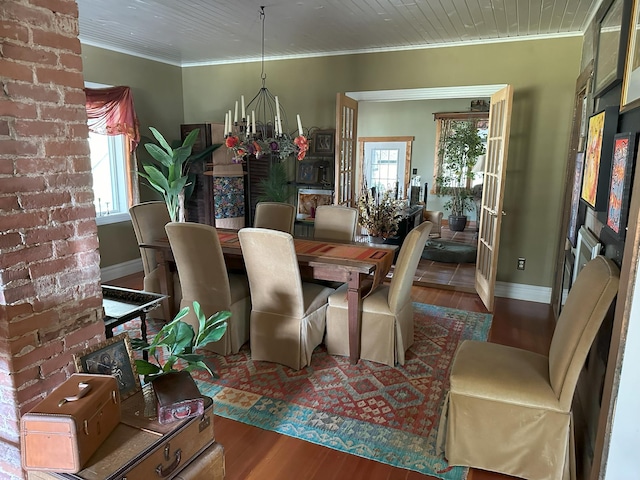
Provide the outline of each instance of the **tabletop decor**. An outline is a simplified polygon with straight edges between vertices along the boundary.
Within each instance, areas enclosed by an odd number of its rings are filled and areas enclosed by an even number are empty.
[[[374,237],[389,238],[397,233],[399,221],[402,219],[402,210],[406,205],[406,201],[397,199],[396,192],[388,189],[381,191],[375,188],[369,189],[365,181],[360,197],[358,198],[359,220],[359,224],[366,229],[369,235]]]

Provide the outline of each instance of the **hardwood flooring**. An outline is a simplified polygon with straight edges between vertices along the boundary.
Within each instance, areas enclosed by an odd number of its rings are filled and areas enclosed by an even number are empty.
[[[225,451],[226,473],[225,480],[280,480],[284,479],[335,480],[408,480],[433,479],[433,477],[383,464],[247,425],[220,417],[215,417],[215,430],[216,440],[223,445]],[[496,298],[494,315],[489,341],[523,348],[540,353],[547,353],[555,321],[551,307],[543,304],[500,298]],[[417,302],[426,303],[471,311],[487,312],[477,294],[452,290],[414,286],[412,290],[412,299]],[[472,468],[467,480],[511,480],[516,478]],[[142,288],[142,275],[133,275],[108,283],[128,288]]]

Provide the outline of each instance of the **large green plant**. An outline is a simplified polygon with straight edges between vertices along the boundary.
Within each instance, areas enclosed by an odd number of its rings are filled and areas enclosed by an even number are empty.
[[[476,163],[479,156],[485,153],[485,140],[478,130],[475,121],[456,121],[452,129],[443,139],[439,154],[442,159],[442,167],[439,175],[436,179],[439,196],[449,196],[443,207],[451,212],[452,216],[462,216],[474,206],[472,191],[469,187],[475,175],[472,170]]]
[[[187,366],[182,370],[191,371],[197,369],[204,369],[215,378],[215,375],[204,361],[204,355],[196,353],[196,350],[221,339],[227,328],[227,320],[232,314],[228,311],[220,311],[208,318],[205,317],[198,302],[194,300],[193,309],[199,323],[198,335],[196,335],[192,326],[182,320],[189,312],[189,307],[185,307],[180,310],[171,322],[163,326],[161,330],[156,334],[151,343],[147,343],[146,339],[132,339],[132,347],[136,350],[147,350],[156,363],[141,359],[135,359],[137,372],[149,378],[177,370],[176,365],[184,364]],[[165,348],[166,352],[161,350]]]
[[[222,144],[211,145],[202,151],[192,156],[192,149],[199,133],[199,129],[192,130],[178,147],[172,147],[158,130],[153,127],[149,127],[159,144],[151,143],[144,143],[145,148],[157,163],[143,163],[144,172],[139,172],[139,175],[145,178],[151,187],[161,193],[166,204],[172,221],[185,221],[184,204],[194,190],[195,176],[189,172],[189,165],[193,162],[205,158]]]
[[[287,168],[285,163],[281,161],[282,162],[277,162],[272,165],[266,178],[260,180],[259,185],[263,192],[258,197],[258,201],[264,201],[281,202],[285,203],[289,201],[293,191],[292,186],[289,184]]]

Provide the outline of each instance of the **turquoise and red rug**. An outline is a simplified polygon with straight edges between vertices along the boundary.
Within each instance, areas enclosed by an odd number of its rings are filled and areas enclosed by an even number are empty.
[[[247,344],[238,354],[224,357],[211,354],[211,362],[221,378],[212,380],[202,373],[194,373],[201,392],[214,398],[214,411],[217,415],[363,457],[447,480],[464,480],[467,476],[467,468],[449,466],[444,458],[436,453],[437,430],[441,409],[448,386],[449,368],[457,347],[463,339],[486,340],[491,323],[491,315],[415,303],[416,341],[407,354],[405,365],[394,368],[368,361],[361,361],[353,367],[347,358],[328,355],[323,345],[314,350],[311,365],[299,371],[268,362],[252,362]]]

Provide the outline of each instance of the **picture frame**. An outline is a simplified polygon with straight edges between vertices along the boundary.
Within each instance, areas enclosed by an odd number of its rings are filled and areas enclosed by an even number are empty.
[[[329,205],[333,204],[334,194],[333,190],[301,188],[298,190],[297,213],[296,218],[299,220],[311,219],[315,218],[315,210],[318,206],[325,205]]]
[[[317,169],[315,165],[315,160],[305,159],[304,160],[297,162],[296,181],[297,183],[310,184],[317,183],[318,179],[318,173]]]
[[[572,247],[576,246],[578,228],[580,223],[579,215],[581,208],[580,197],[584,168],[584,152],[579,152],[576,154],[574,175],[573,179],[568,232],[567,236],[570,242]]]
[[[607,208],[609,176],[610,175],[613,141],[617,127],[619,106],[610,106],[596,113],[589,118],[587,137],[585,149],[584,171],[581,192],[581,200],[597,212],[604,212]]]
[[[332,155],[335,150],[335,130],[331,129],[332,130],[319,130],[314,132],[313,139],[313,154],[319,154]]]
[[[627,42],[629,25],[627,21],[629,17],[629,0],[605,0],[598,13],[596,47],[594,77],[594,95],[599,97],[617,85],[622,82],[625,63],[625,53]]]
[[[630,15],[629,28],[629,35],[628,46],[626,52],[620,108],[622,112],[630,110],[640,106],[640,35],[638,35],[638,29],[640,29],[640,0],[634,0]]]
[[[581,226],[578,232],[577,242],[574,265],[572,274],[573,276],[571,283],[574,284],[582,268],[591,260],[601,253],[602,245],[597,237],[588,229],[584,226]]]
[[[611,231],[619,240],[623,240],[625,236],[627,223],[631,189],[631,182],[633,166],[633,161],[636,157],[637,143],[636,133],[622,133],[614,136],[613,155],[611,169],[610,181],[608,193],[608,203],[605,227]]]
[[[78,373],[84,373],[112,375],[116,378],[122,401],[141,390],[140,380],[135,367],[135,361],[129,335],[124,332],[79,352],[73,356],[76,369]]]

